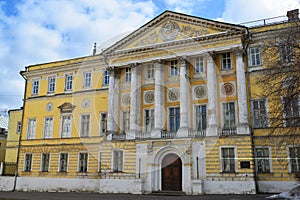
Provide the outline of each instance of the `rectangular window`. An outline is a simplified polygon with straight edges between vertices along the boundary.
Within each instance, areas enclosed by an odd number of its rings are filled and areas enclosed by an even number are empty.
[[[256,161],[257,171],[259,173],[270,173],[270,163],[269,148],[267,147],[262,147],[260,148],[255,148],[256,158],[255,157]]]
[[[281,45],[280,48],[280,55],[281,61],[283,64],[287,64],[289,63],[294,62],[295,56],[294,48],[292,46],[288,45]]]
[[[22,123],[21,122],[17,122],[17,134],[20,134],[22,129]]]
[[[60,159],[59,168],[59,172],[67,172],[68,162],[68,153],[60,153]]]
[[[68,91],[72,90],[73,82],[73,76],[71,75],[66,75],[65,82],[65,90]]]
[[[84,88],[86,88],[91,87],[92,75],[92,73],[91,72],[88,72],[84,73]]]
[[[223,53],[221,56],[221,69],[223,70],[227,70],[232,69],[232,67],[231,54],[229,53]]]
[[[36,119],[29,119],[28,123],[27,134],[27,139],[33,139],[35,138],[36,126]]]
[[[207,108],[206,110],[206,105],[196,105],[195,108],[195,113],[196,125],[196,129],[197,131],[204,130],[205,130],[207,126],[206,116]]]
[[[100,113],[100,134],[105,134],[107,131],[107,113]]]
[[[103,76],[103,85],[109,85],[109,71],[107,70],[105,70]]]
[[[174,60],[170,61],[170,74],[169,72],[170,76],[178,76],[179,72],[178,61],[177,60]]]
[[[33,81],[32,90],[32,94],[38,94],[39,88],[39,80],[35,80]]]
[[[228,103],[223,103],[223,113],[224,121],[223,128],[234,128],[236,127],[235,110],[235,103],[233,102],[226,102]]]
[[[251,47],[253,48],[249,48],[249,56],[250,66],[258,66],[262,64],[260,49],[261,48],[255,47]]]
[[[90,115],[88,114],[84,115],[81,115],[81,124],[80,128],[81,126],[80,135],[82,137],[88,137],[89,135],[90,119]]]
[[[222,157],[221,156],[222,163],[221,161],[222,165],[222,172],[233,173],[235,172],[235,159],[234,148],[221,148],[221,155]]]
[[[52,137],[53,123],[53,117],[46,117],[44,123],[44,138],[50,138]]]
[[[152,64],[148,64],[146,67],[146,79],[154,79],[154,65]]]
[[[267,113],[266,106],[266,101],[265,99],[261,99],[259,100],[253,100],[252,103],[253,121],[253,126],[254,128],[258,128],[267,127],[268,123]]]
[[[56,79],[55,77],[49,77],[48,82],[48,91],[49,93],[53,93],[55,91],[55,87]]]
[[[82,173],[86,173],[87,172],[88,160],[88,153],[79,153],[79,169],[78,171]]]
[[[123,151],[119,150],[115,150],[114,152],[113,150],[113,172],[122,172],[123,170]]]
[[[71,137],[71,130],[72,122],[71,118],[72,119],[70,115],[66,116],[62,116],[62,124],[61,128],[62,126],[61,131],[62,131],[61,136],[63,138],[67,137]]]
[[[130,128],[130,112],[128,111],[123,111],[123,124],[122,128],[123,126],[123,131],[128,131]]]
[[[47,172],[49,171],[49,167],[50,155],[49,153],[43,153],[42,156],[41,167],[41,171],[43,172]]]
[[[31,171],[32,161],[32,154],[25,154],[24,167],[24,171],[26,172],[30,172]]]
[[[300,147],[289,147],[289,155],[290,153],[289,157],[290,163],[289,161],[291,172],[292,173],[299,173],[300,171]]]
[[[169,108],[169,123],[170,131],[177,131],[179,129],[180,123],[180,108],[178,107],[172,107],[174,108]]]
[[[125,82],[131,82],[131,68],[126,68],[125,71]]]
[[[204,71],[204,58],[202,57],[198,57],[194,58],[194,66],[195,74],[203,73]]]
[[[288,99],[289,98],[284,98],[284,106],[283,104],[284,110],[284,115],[285,125],[288,127],[295,127],[300,126],[300,122],[299,105],[298,98],[294,98]]]
[[[154,127],[154,109],[146,109],[145,112],[145,131],[148,132],[146,133],[151,132]]]

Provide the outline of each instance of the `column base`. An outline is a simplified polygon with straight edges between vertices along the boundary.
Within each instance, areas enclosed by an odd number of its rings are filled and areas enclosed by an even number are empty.
[[[176,138],[177,137],[189,137],[189,132],[191,131],[190,128],[186,127],[180,127],[178,131],[177,132]]]
[[[161,138],[161,134],[162,130],[160,129],[153,129],[151,132],[151,138]]]
[[[211,126],[207,127],[206,136],[218,136],[218,126],[216,125],[209,125]]]
[[[250,134],[250,130],[248,124],[244,123],[246,124],[239,124],[237,128],[237,132],[238,136],[239,134],[243,135],[246,134]]]

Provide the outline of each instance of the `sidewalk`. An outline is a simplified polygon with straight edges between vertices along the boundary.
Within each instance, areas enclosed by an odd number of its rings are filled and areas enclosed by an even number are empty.
[[[55,192],[51,193],[43,192],[0,192],[0,200],[21,200],[19,199],[26,200],[83,200],[81,199],[90,200],[133,200],[131,199],[140,200],[152,200],[156,199],[169,200],[180,200],[178,199],[191,200],[248,200],[267,200],[264,198],[271,195],[269,194],[245,195],[205,195],[193,196],[181,195],[177,196],[155,195],[140,195],[118,194],[107,194],[89,193]]]

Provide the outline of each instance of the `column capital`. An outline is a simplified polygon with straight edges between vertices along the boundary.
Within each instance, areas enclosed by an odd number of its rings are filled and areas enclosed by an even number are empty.
[[[205,52],[205,56],[207,60],[212,62],[216,62],[217,54],[215,51],[210,51],[206,53]]]
[[[137,67],[139,64],[140,63],[132,63],[129,65],[132,69]]]
[[[241,48],[233,48],[232,50],[234,54],[235,54],[240,57],[244,55],[245,54],[245,50]]]
[[[120,74],[120,69],[115,67],[110,66],[105,69],[108,71],[109,71],[110,76],[118,77]]]
[[[181,67],[186,67],[187,61],[187,57],[185,56],[178,56],[177,59],[180,66]]]

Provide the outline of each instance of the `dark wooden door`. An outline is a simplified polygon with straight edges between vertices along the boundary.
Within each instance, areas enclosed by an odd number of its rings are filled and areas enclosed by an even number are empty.
[[[182,164],[181,160],[177,155],[173,154],[169,154],[163,159],[162,164],[162,190],[167,191],[181,191],[182,189]]]

